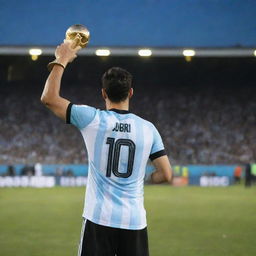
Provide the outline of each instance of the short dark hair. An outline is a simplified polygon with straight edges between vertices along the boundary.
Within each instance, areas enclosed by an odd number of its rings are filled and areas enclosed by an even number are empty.
[[[103,74],[102,79],[102,86],[105,90],[110,101],[117,103],[125,100],[128,96],[132,83],[132,75],[127,71],[126,70],[119,67],[112,67]]]

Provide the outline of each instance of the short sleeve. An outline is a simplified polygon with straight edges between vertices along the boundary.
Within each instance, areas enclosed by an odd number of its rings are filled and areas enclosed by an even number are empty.
[[[166,155],[165,149],[163,144],[162,139],[159,133],[155,127],[153,125],[153,142],[150,154],[150,157],[149,157],[151,160],[152,161],[157,158],[162,156]]]
[[[66,123],[71,124],[72,124],[78,128],[81,129],[85,128],[88,124],[90,124],[95,117],[96,113],[97,110],[93,107],[92,107],[85,105],[75,105],[71,103],[68,106],[66,114]]]

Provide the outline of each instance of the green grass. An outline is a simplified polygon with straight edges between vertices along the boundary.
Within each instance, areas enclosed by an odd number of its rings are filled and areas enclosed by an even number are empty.
[[[256,188],[245,189],[244,187],[237,186],[225,188],[207,188],[193,187],[175,188],[167,186],[146,186],[145,191],[145,204],[147,211],[149,238],[151,256],[251,256],[256,255]],[[80,235],[81,221],[84,193],[84,188],[23,189],[19,188],[0,189],[0,256],[69,256],[77,254],[77,247]]]

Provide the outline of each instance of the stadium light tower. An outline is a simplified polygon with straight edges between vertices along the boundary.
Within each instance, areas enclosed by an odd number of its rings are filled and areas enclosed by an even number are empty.
[[[97,49],[95,52],[96,55],[99,56],[109,56],[111,53],[109,49]]]
[[[183,50],[183,55],[184,55],[187,62],[190,62],[191,61],[193,56],[195,56],[196,53],[195,50],[191,49],[187,49]]]
[[[37,57],[42,54],[42,50],[38,48],[33,48],[29,50],[29,54],[31,55],[31,59],[34,61],[35,61],[39,58]]]
[[[152,55],[152,51],[149,49],[141,49],[138,51],[138,55],[142,57],[148,57]]]

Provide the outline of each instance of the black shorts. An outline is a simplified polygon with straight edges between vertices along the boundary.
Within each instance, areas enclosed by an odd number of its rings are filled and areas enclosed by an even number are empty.
[[[92,222],[88,220],[84,220],[82,229],[81,234],[81,239],[78,252],[78,256],[142,256],[149,256],[148,243],[147,228],[140,230],[131,230],[115,228],[99,225]]]

